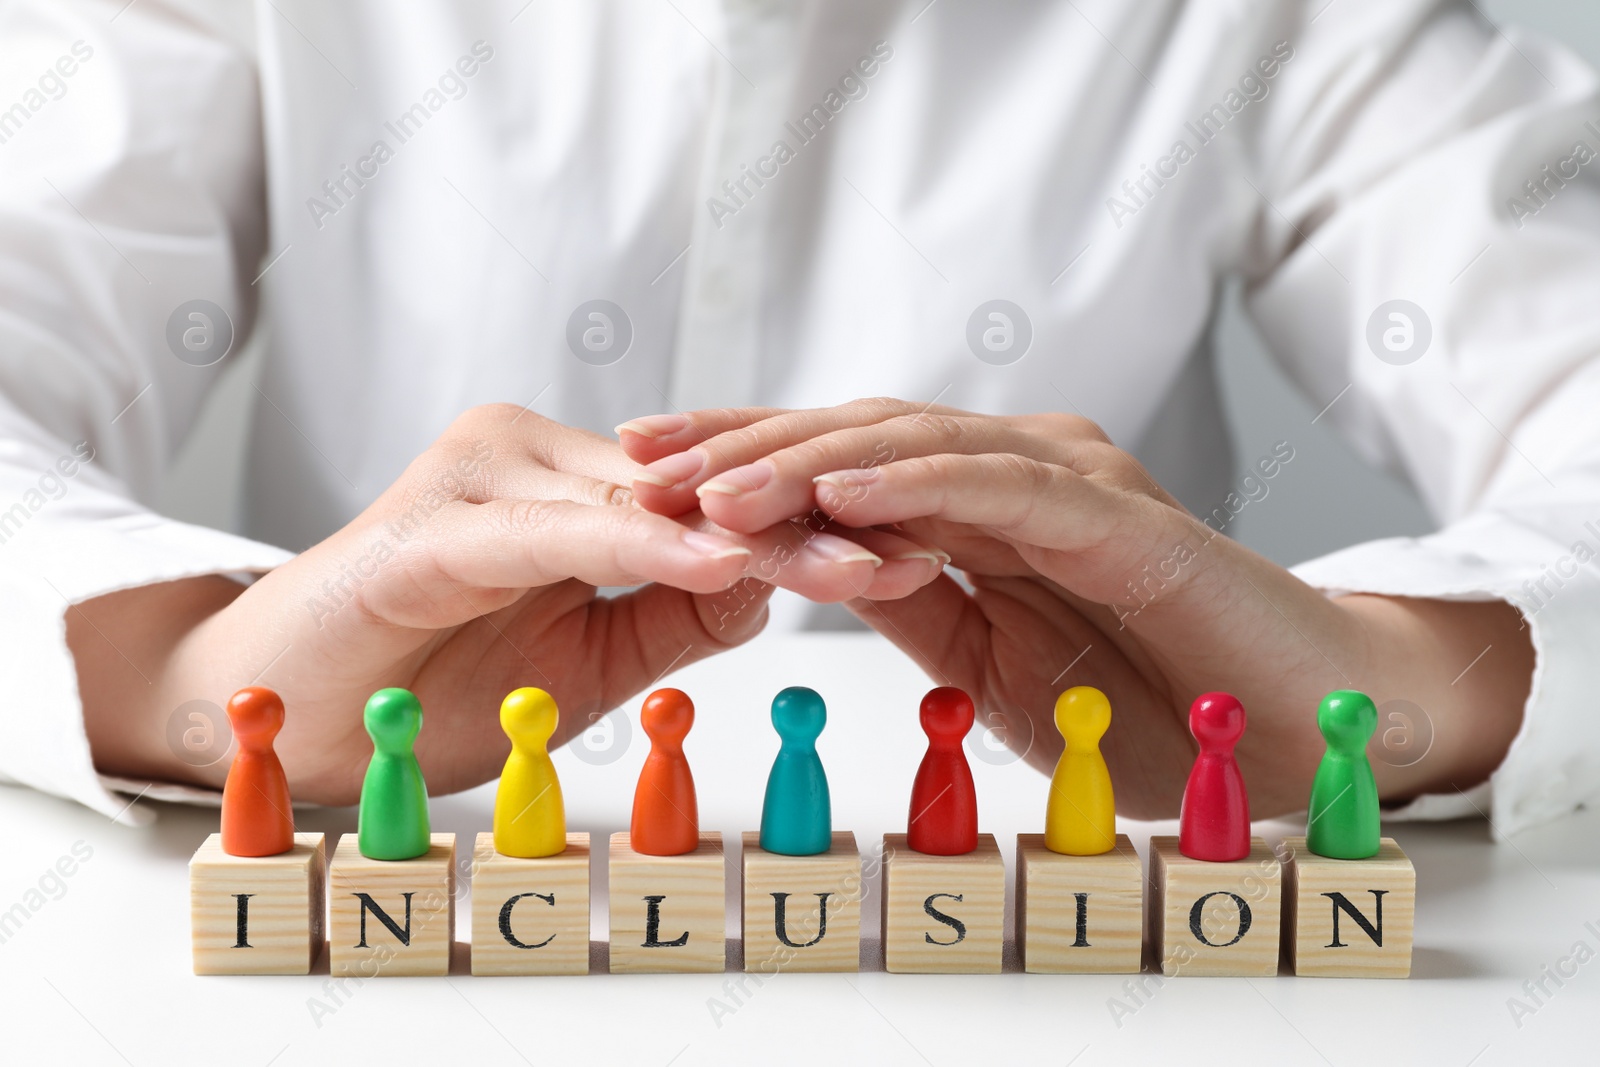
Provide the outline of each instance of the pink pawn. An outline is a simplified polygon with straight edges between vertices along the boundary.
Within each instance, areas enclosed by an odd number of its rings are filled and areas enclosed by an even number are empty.
[[[1248,857],[1251,848],[1250,815],[1244,779],[1233,753],[1246,728],[1246,717],[1242,705],[1234,696],[1222,692],[1204,693],[1192,703],[1188,725],[1201,748],[1186,784],[1180,816],[1179,851],[1188,858],[1226,863]]]

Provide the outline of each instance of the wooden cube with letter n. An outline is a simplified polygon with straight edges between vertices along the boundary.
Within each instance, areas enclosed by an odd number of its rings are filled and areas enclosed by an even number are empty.
[[[295,833],[293,848],[279,855],[250,857],[229,855],[222,850],[220,834],[211,834],[190,861],[193,964],[195,974],[308,974],[323,945],[326,865],[324,835],[319,833]]]
[[[330,868],[330,970],[333,976],[447,975],[454,935],[455,834],[432,833],[429,851],[411,860],[371,860],[360,853],[357,834],[342,834]]]
[[[589,897],[590,834],[567,833],[565,850],[555,855],[535,858],[510,857],[496,852],[493,833],[483,832],[476,837],[472,885],[472,951],[471,970],[474,975],[529,975],[588,974],[589,968],[590,901]]]
[[[1153,950],[1165,976],[1274,976],[1278,971],[1283,870],[1277,856],[1262,838],[1252,836],[1250,853],[1243,859],[1223,863],[1193,859],[1182,855],[1177,836],[1151,838],[1151,905],[1149,917]]]
[[[1044,834],[1019,834],[1017,841],[1017,936],[1025,970],[1032,973],[1138,973],[1142,964],[1144,875],[1140,859],[1128,835],[1117,834],[1112,850],[1098,855],[1066,855],[1047,849]]]
[[[760,847],[760,833],[751,831],[743,834],[743,933],[746,971],[772,974],[782,971],[807,972],[859,971],[860,935],[860,904],[863,886],[860,859],[853,832],[833,832],[829,850],[820,854],[795,856],[767,852]]]
[[[698,846],[691,852],[666,856],[641,854],[631,849],[629,832],[612,834],[609,852],[610,971],[614,973],[720,972],[725,969],[725,871],[721,833],[700,833]]]
[[[908,848],[906,834],[886,834],[883,840],[883,938],[886,970],[896,973],[1000,973],[1002,961],[1005,885],[1005,864],[992,834],[979,834],[976,849],[966,854],[947,856],[919,853]]]
[[[1378,854],[1368,859],[1350,860],[1322,857],[1307,850],[1304,836],[1283,841],[1286,916],[1284,941],[1295,973],[1302,976],[1403,978],[1409,976],[1412,956],[1416,880],[1413,866],[1393,838],[1381,838]]]

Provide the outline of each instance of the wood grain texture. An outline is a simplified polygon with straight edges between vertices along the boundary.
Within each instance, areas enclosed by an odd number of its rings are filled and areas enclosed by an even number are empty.
[[[701,833],[695,851],[677,856],[645,855],[632,851],[626,831],[611,835],[609,853],[609,964],[611,973],[673,973],[722,972],[725,968],[725,864],[721,833]],[[649,944],[650,904],[646,897],[660,896],[656,904],[657,922],[655,944]],[[669,944],[684,936],[683,944]]]
[[[1378,854],[1367,860],[1341,860],[1319,856],[1307,851],[1304,837],[1287,838],[1280,847],[1285,863],[1285,901],[1284,948],[1297,976],[1403,978],[1410,975],[1414,933],[1416,873],[1412,864],[1393,838],[1381,838]],[[1325,894],[1339,894],[1374,928],[1370,933],[1346,910]]]
[[[189,864],[190,880],[193,964],[195,974],[308,974],[323,946],[326,863],[325,837],[320,833],[299,833],[290,852],[268,857],[235,857],[222,851],[220,834],[211,834],[195,853]],[[246,894],[246,947],[239,947],[239,894]]]
[[[414,859],[390,861],[368,859],[360,854],[357,834],[342,835],[334,855],[329,874],[330,968],[332,976],[368,976],[447,975],[454,936],[455,834],[434,833],[428,853]],[[404,940],[395,936],[371,910],[364,907],[357,894],[365,893],[409,936]],[[406,893],[411,893],[409,928],[406,921]]]
[[[1165,976],[1270,976],[1278,973],[1282,889],[1282,866],[1272,849],[1259,837],[1251,837],[1251,853],[1243,860],[1213,863],[1182,856],[1175,836],[1152,837],[1150,862],[1151,902],[1149,921],[1153,951]]]
[[[472,882],[472,938],[471,971],[473,975],[531,975],[588,974],[589,968],[590,903],[590,834],[566,833],[566,850],[554,856],[516,859],[496,852],[493,833],[481,832],[475,840]]]
[[[742,923],[746,972],[769,974],[784,972],[852,972],[860,970],[860,905],[864,887],[859,853],[853,832],[833,832],[829,852],[807,856],[786,856],[761,850],[759,831],[746,831],[742,836]],[[779,933],[777,893],[784,894],[782,938]]]
[[[1084,856],[1055,853],[1045,846],[1043,834],[1017,835],[1017,916],[1018,942],[1026,972],[1036,973],[1137,973],[1142,965],[1144,877],[1141,859],[1127,835],[1117,834],[1112,851],[1099,855]],[[1082,895],[1083,924],[1079,929],[1079,895]]]
[[[956,856],[936,856],[914,852],[907,846],[905,834],[887,834],[883,840],[883,936],[886,970],[895,973],[1000,973],[1002,960],[1006,871],[1004,861],[992,834],[980,834],[974,852]]]

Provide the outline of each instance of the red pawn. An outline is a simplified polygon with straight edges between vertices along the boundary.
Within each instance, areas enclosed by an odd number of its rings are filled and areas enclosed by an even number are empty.
[[[689,697],[681,691],[665,687],[650,694],[642,705],[641,726],[653,743],[638,780],[630,827],[630,847],[637,853],[661,856],[680,855],[695,851],[699,842],[698,812],[694,781],[681,745],[694,722],[694,707]]]
[[[224,852],[232,856],[257,857],[277,855],[291,850],[294,844],[294,824],[287,778],[272,744],[284,723],[285,712],[281,697],[266,687],[248,687],[237,692],[229,701],[227,710],[238,748],[224,786],[221,813],[221,844]]]
[[[1223,862],[1239,860],[1248,856],[1252,845],[1248,799],[1243,776],[1233,753],[1246,728],[1245,711],[1236,697],[1222,692],[1203,693],[1191,706],[1189,726],[1201,748],[1186,784],[1180,816],[1179,849],[1184,856],[1197,860]]]
[[[967,693],[953,686],[932,689],[922,700],[920,712],[921,726],[929,738],[929,747],[919,767],[912,789],[906,844],[916,852],[935,855],[961,855],[975,850],[979,833],[974,781],[962,745],[974,721],[976,708]]]

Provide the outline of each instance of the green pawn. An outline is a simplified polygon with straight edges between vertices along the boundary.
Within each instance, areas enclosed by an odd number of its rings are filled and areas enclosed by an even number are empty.
[[[1313,781],[1308,815],[1307,848],[1316,855],[1339,859],[1357,860],[1373,857],[1380,848],[1380,816],[1378,790],[1365,749],[1377,726],[1377,710],[1369,697],[1355,690],[1335,690],[1322,699],[1318,714],[1318,726],[1329,745]]]
[[[422,725],[422,710],[416,696],[403,688],[386,688],[374,693],[365,706],[364,725],[374,744],[374,752],[363,782],[358,819],[358,849],[365,858],[381,860],[407,860],[426,854],[430,846],[430,823],[426,786],[412,747]]]
[[[789,687],[780,692],[772,702],[771,719],[781,739],[781,747],[771,770],[765,794],[760,831],[760,847],[767,852],[793,856],[814,855],[828,852],[831,846],[831,805],[827,778],[814,745],[826,722],[825,704],[819,694],[806,687]]]

